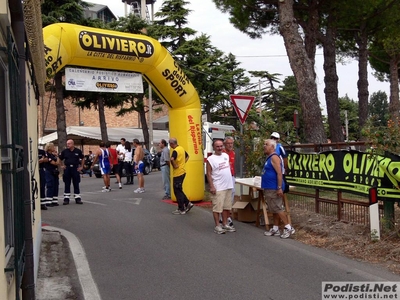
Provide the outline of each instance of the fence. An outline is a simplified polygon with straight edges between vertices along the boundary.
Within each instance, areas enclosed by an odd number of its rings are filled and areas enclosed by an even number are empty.
[[[288,199],[291,207],[295,207],[318,213],[322,215],[335,217],[337,220],[352,223],[369,226],[370,215],[369,217],[369,201],[367,196],[362,196],[338,190],[325,190],[315,187],[304,187],[296,186],[288,195]],[[307,144],[294,144],[284,147],[287,149],[302,153],[318,153],[323,151],[340,149],[366,151],[370,146],[364,142],[339,142],[335,143]],[[394,209],[394,218],[395,226],[400,214],[400,208]],[[384,211],[383,202],[380,200],[379,209],[380,217],[384,217]]]
[[[364,197],[351,194],[340,191],[324,190],[312,188],[297,187],[289,192],[287,195],[291,208],[298,208],[314,212],[326,216],[333,217],[340,221],[362,225],[369,226],[370,217],[369,214],[369,200]],[[383,216],[384,210],[382,202],[379,203],[379,212],[381,219]],[[399,211],[395,209],[395,220],[397,220],[400,215]]]

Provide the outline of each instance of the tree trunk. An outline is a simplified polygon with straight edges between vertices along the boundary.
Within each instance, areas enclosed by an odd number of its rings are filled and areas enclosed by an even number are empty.
[[[300,102],[302,110],[302,115],[304,122],[304,135],[307,143],[319,143],[326,142],[326,135],[324,130],[321,111],[317,93],[317,88],[315,80],[313,65],[307,55],[301,35],[300,36],[298,25],[294,17],[293,6],[293,0],[287,0],[279,3],[280,32],[284,39],[285,46],[289,59],[290,64],[296,79],[299,92]]]
[[[366,29],[365,30],[366,25],[365,24],[361,26],[360,31],[358,36],[356,36],[356,41],[359,48],[359,65],[358,76],[359,78],[357,84],[358,89],[359,111],[359,121],[358,119],[359,127],[359,137],[362,138],[361,132],[368,118],[368,100],[369,96],[368,85],[368,49],[367,51],[368,39]]]
[[[66,125],[65,111],[64,102],[63,88],[62,79],[63,76],[61,72],[57,72],[59,73],[56,73],[54,78],[56,91],[56,110],[57,116],[56,120],[57,124],[58,144],[58,152],[60,152],[65,149],[66,145],[67,138]]]
[[[309,1],[309,12],[307,22],[301,25],[305,33],[304,38],[304,42],[305,48],[307,55],[311,62],[313,67],[314,81],[316,77],[316,73],[314,68],[315,64],[315,58],[317,42],[317,33],[319,30],[319,19],[318,0]]]
[[[101,136],[103,142],[108,142],[108,137],[107,126],[105,117],[104,104],[104,98],[100,95],[99,95],[97,100],[99,115],[100,126]]]
[[[336,64],[336,48],[335,44],[336,34],[336,29],[330,25],[332,20],[328,16],[328,23],[325,36],[320,39],[323,45],[324,63],[323,65],[325,77],[324,75],[325,88],[324,90],[327,108],[329,131],[331,142],[343,142],[344,138],[340,116],[340,111],[338,97],[338,80]]]
[[[144,139],[144,143],[147,149],[150,150],[149,145],[149,133],[148,126],[146,118],[146,112],[143,110],[142,109],[139,113],[140,119],[142,126],[142,130]]]
[[[397,57],[391,57],[390,64],[390,98],[389,109],[390,119],[394,121],[398,120],[399,116],[400,105],[399,98],[399,73],[398,75],[399,58]]]

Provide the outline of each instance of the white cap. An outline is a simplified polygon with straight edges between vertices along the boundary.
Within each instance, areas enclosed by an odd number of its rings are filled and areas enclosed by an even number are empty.
[[[273,132],[271,135],[271,137],[278,139],[280,139],[280,134],[277,132]]]

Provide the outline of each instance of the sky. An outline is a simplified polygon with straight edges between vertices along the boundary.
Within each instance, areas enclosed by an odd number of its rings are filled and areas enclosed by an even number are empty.
[[[227,54],[231,53],[236,56],[237,61],[241,62],[240,67],[246,70],[261,71],[267,71],[271,74],[281,74],[278,78],[282,81],[285,77],[293,75],[283,42],[283,38],[280,36],[263,35],[262,39],[252,39],[234,27],[229,21],[229,16],[218,10],[212,0],[187,0],[189,3],[188,8],[192,11],[188,18],[189,22],[187,26],[195,30],[200,34],[204,33],[209,36],[213,46]],[[357,77],[358,72],[357,61],[349,59],[345,65],[341,64],[337,64],[337,70],[339,78],[339,97],[343,97],[347,94],[353,100],[358,101],[357,92]],[[324,74],[322,65],[323,61],[322,51],[317,49],[316,64],[318,95],[323,110],[326,111],[326,106],[324,98]],[[100,4],[107,5],[114,14],[118,17],[125,16],[125,5],[121,1],[99,0],[93,0],[89,2]],[[368,79],[369,81],[369,95],[380,90],[386,92],[389,98],[389,82],[378,82],[372,74],[372,70],[369,69]],[[163,1],[157,0],[154,5],[154,13],[161,7]],[[258,79],[253,78],[251,82],[258,82]],[[151,7],[149,4],[148,9],[151,14]]]

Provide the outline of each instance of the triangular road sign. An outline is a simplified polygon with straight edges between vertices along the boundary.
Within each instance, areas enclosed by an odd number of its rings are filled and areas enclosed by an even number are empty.
[[[235,110],[240,121],[242,125],[244,124],[247,118],[249,110],[250,110],[255,99],[255,96],[239,95],[230,95],[230,98],[233,104]]]

